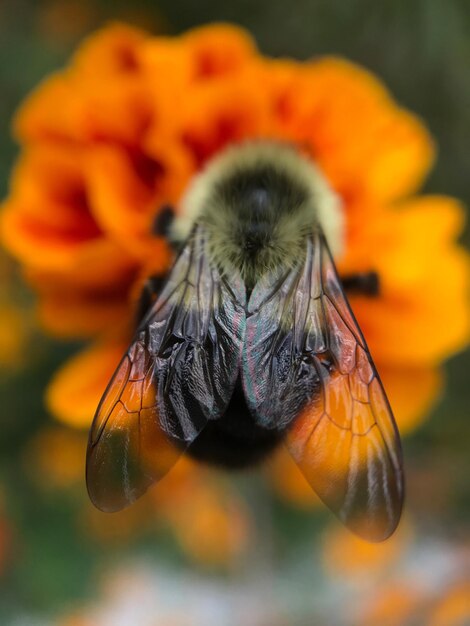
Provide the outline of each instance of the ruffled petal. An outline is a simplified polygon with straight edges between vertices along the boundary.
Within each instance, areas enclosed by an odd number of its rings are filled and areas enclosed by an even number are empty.
[[[436,364],[467,344],[470,326],[468,296],[469,256],[455,244],[454,238],[462,225],[462,210],[458,203],[448,198],[430,197],[410,202],[377,218],[374,223],[366,225],[361,236],[354,244],[359,253],[350,257],[355,269],[373,269],[379,272],[382,293],[379,298],[351,298],[352,306],[375,358],[380,362],[392,364],[406,363],[410,365]]]
[[[182,39],[182,43],[192,60],[192,75],[194,80],[201,81],[230,76],[238,71],[253,59],[257,53],[256,44],[250,35],[243,29],[230,24],[219,23],[196,28],[185,34]]]
[[[84,180],[82,153],[76,150],[72,151],[48,145],[26,151],[20,159],[14,171],[11,184],[11,195],[4,205],[2,215],[2,233],[5,244],[22,262],[35,267],[48,268],[65,266],[73,261],[75,255],[102,236],[102,232],[94,220],[90,212],[85,179]]]
[[[93,214],[100,227],[108,233],[133,254],[142,258],[148,249],[142,247],[142,240],[150,237],[153,222],[159,210],[166,205],[174,205],[188,181],[191,171],[190,164],[183,158],[178,158],[181,152],[176,148],[165,152],[153,146],[152,155],[139,151],[131,151],[119,146],[103,145],[88,154],[87,165],[88,187]],[[162,260],[168,264],[168,254]],[[159,253],[164,253],[165,249],[160,247]]]
[[[400,433],[404,436],[416,429],[426,417],[430,409],[442,393],[443,383],[442,372],[436,367],[415,368],[404,365],[400,367],[376,363],[396,420]]]
[[[94,76],[111,76],[134,73],[139,69],[139,50],[148,38],[148,34],[143,30],[121,23],[116,22],[108,25],[104,28],[89,36],[82,44],[73,57],[72,64],[75,69],[84,74],[90,74]]]
[[[281,62],[274,65],[275,79],[272,83],[277,114],[283,135],[307,147],[328,177],[334,188],[346,198],[365,195],[387,202],[410,194],[417,189],[428,172],[434,158],[433,143],[426,129],[417,117],[397,107],[384,87],[373,75],[357,65],[338,58],[325,58],[300,67],[289,62]]]
[[[88,428],[90,425],[102,395],[127,346],[125,341],[117,340],[97,343],[81,352],[69,360],[54,376],[46,392],[46,402],[49,409],[58,420],[76,428]]]
[[[194,158],[197,166],[201,167],[205,161],[229,144],[256,139],[275,137],[275,130],[269,104],[268,94],[258,88],[262,77],[255,66],[227,79],[203,83],[194,87],[190,100],[183,101],[181,105],[181,135],[184,143]]]

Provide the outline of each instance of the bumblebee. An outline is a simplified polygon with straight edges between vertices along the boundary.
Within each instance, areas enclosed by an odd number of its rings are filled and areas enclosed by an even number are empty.
[[[343,523],[360,536],[379,542],[392,534],[400,518],[404,491],[400,440],[389,404],[365,341],[346,298],[345,288],[361,287],[361,276],[340,280],[332,258],[340,253],[344,227],[339,200],[314,164],[292,146],[262,141],[230,147],[209,163],[190,185],[169,236],[180,245],[176,259],[162,286],[148,302],[132,342],[105,391],[91,427],[87,457],[87,487],[92,502],[103,511],[118,511],[140,497],[151,484],[161,479],[184,451],[198,460],[230,468],[243,468],[261,460],[283,442],[314,490]],[[378,289],[374,274],[362,278],[362,289]]]

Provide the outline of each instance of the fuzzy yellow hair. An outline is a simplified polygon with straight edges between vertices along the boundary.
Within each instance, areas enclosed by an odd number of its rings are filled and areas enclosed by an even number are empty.
[[[200,220],[207,227],[210,239],[210,248],[213,259],[227,273],[230,266],[238,267],[244,277],[253,280],[253,276],[247,277],[248,267],[243,248],[233,235],[239,226],[239,216],[235,208],[228,202],[230,186],[235,179],[264,168],[287,181],[289,186],[302,200],[294,210],[286,210],[278,215],[269,246],[259,254],[257,273],[279,266],[289,266],[298,260],[298,254],[306,235],[319,224],[322,229],[334,256],[342,252],[344,223],[338,196],[334,193],[317,167],[298,152],[294,147],[272,141],[256,141],[230,147],[208,163],[205,169],[194,179],[182,201],[180,216],[175,220],[173,236],[181,241],[188,236],[195,222]],[[287,194],[285,201],[290,201]]]

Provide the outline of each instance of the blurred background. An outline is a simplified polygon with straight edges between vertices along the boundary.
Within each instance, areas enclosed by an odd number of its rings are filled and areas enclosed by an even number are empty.
[[[197,494],[197,509],[173,513],[181,505],[175,493],[156,496],[154,504],[142,503],[106,522],[87,502],[83,474],[86,433],[57,424],[46,412],[42,394],[52,374],[79,345],[53,341],[39,330],[33,312],[34,296],[28,291],[14,262],[4,254],[0,257],[0,299],[0,624],[43,625],[260,626],[426,624],[448,626],[470,624],[470,419],[469,353],[457,355],[447,363],[445,392],[428,417],[404,442],[408,477],[408,511],[397,535],[383,546],[367,546],[341,530],[319,504],[291,502],[266,489],[261,472],[231,478],[208,470],[198,474],[197,484],[183,487]],[[126,21],[154,33],[177,34],[193,26],[217,20],[231,21],[251,30],[263,54],[306,59],[314,55],[340,54],[369,68],[383,80],[400,103],[423,117],[438,145],[438,159],[423,191],[456,196],[469,206],[468,145],[470,134],[470,6],[465,0],[356,2],[298,0],[294,2],[190,0],[133,1],[81,0],[0,0],[0,197],[7,195],[9,175],[18,149],[11,137],[10,119],[21,100],[44,76],[64,65],[80,39],[112,19]],[[165,520],[152,513],[159,497],[165,501]],[[470,245],[468,227],[462,241]]]

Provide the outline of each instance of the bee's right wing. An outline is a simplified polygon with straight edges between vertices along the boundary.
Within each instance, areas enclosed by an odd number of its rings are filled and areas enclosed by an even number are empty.
[[[179,256],[160,295],[142,322],[130,347],[120,363],[99,405],[90,432],[87,457],[87,487],[92,502],[100,509],[106,511],[120,510],[143,494],[152,483],[158,480],[169,470],[180,454],[196,437],[209,420],[216,419],[225,411],[235,386],[240,364],[245,327],[245,290],[241,279],[235,272],[230,278],[230,285],[209,262],[204,231],[201,226],[197,226]]]
[[[345,296],[324,236],[318,229],[308,241],[304,259],[283,276],[267,275],[255,286],[248,305],[245,349],[242,364],[244,393],[248,405],[259,426],[284,432],[287,447],[314,490],[348,527],[362,537],[372,540],[383,540],[393,532],[400,518],[403,496],[403,482],[400,441],[388,401],[363,336],[355,320]]]

